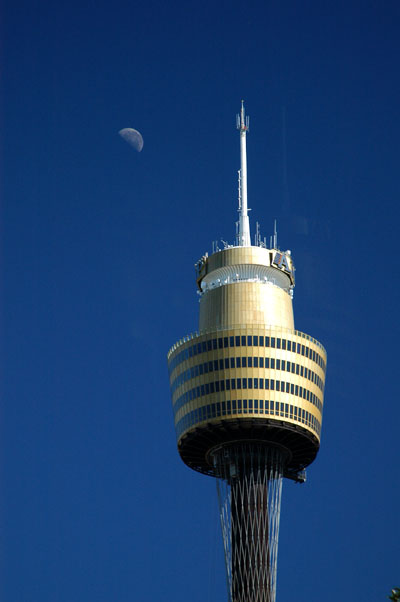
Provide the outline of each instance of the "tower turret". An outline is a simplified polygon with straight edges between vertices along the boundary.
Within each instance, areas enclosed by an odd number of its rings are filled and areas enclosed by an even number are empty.
[[[304,469],[315,459],[320,442],[326,361],[326,350],[316,339],[295,329],[292,303],[295,269],[290,251],[278,249],[276,231],[269,249],[257,233],[255,245],[251,245],[247,201],[246,137],[248,125],[243,102],[237,121],[240,137],[239,227],[235,246],[226,244],[210,256],[204,255],[196,265],[198,290],[200,297],[199,331],[176,342],[167,355],[178,448],[182,460],[193,469],[217,478],[230,598],[231,602],[275,602],[276,564],[282,477],[287,477],[301,482],[305,480]]]

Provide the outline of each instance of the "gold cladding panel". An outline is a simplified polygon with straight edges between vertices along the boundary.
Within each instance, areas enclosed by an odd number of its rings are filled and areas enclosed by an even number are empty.
[[[223,361],[223,368],[188,379],[177,387],[173,394],[174,406],[184,393],[195,387],[227,379],[257,378],[267,379],[296,385],[312,392],[322,405],[325,374],[324,369],[311,359],[298,353],[277,348],[256,346],[240,346],[219,348],[199,354],[183,361],[171,372],[171,386],[177,377],[192,367],[212,361]],[[194,410],[214,403],[245,398],[274,401],[305,410],[321,424],[322,413],[316,405],[297,395],[277,390],[254,388],[221,391],[207,394],[187,402],[176,411],[175,422],[177,427],[180,420]],[[225,358],[229,358],[244,357],[268,357],[270,362],[279,360],[281,367],[289,362],[300,372],[301,366],[313,371],[319,378],[322,389],[305,376],[275,368],[225,368]],[[222,420],[239,420],[243,418],[268,418],[287,421],[293,424],[299,424],[310,431],[319,438],[319,434],[313,426],[281,414],[259,413],[249,410],[244,414],[226,415],[221,417],[198,421],[180,433],[180,437],[200,424],[210,422],[218,422]],[[243,328],[205,334],[185,343],[183,347],[215,337],[247,336],[255,334],[278,335],[277,330],[256,330]],[[312,349],[319,354],[326,365],[326,354],[321,346],[301,333],[280,330],[279,335],[286,339]],[[170,361],[176,353],[172,351]],[[180,345],[176,351],[182,349]]]
[[[250,329],[257,324],[266,328],[273,326],[294,330],[294,324],[292,302],[290,295],[280,288],[269,283],[249,282],[238,282],[218,287],[209,291],[202,296],[200,303],[199,330],[223,329],[243,325]]]

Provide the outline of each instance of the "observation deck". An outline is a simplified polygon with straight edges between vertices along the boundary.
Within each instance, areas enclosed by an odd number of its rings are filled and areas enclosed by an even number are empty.
[[[292,294],[294,283],[294,265],[290,253],[252,246],[248,247],[230,247],[202,259],[197,265],[197,283],[200,295],[199,333],[182,340],[173,346],[168,355],[171,390],[179,452],[184,462],[193,469],[209,474],[214,474],[211,452],[216,445],[239,440],[255,440],[286,448],[287,470],[300,471],[313,461],[319,449],[326,365],[326,352],[322,345],[312,337],[294,329]]]
[[[322,345],[310,336],[295,330],[274,327],[244,325],[237,327],[204,332],[180,341],[168,353],[168,361],[178,449],[183,461],[190,467],[206,474],[215,474],[210,453],[217,445],[240,440],[249,440],[262,442],[283,447],[287,452],[287,470],[300,471],[313,461],[319,449],[326,364],[326,352]]]

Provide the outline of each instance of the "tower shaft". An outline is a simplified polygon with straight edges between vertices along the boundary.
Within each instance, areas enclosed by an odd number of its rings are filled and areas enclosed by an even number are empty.
[[[281,490],[283,470],[283,458],[281,450],[261,443],[243,442],[224,447],[216,452],[215,460],[223,485],[218,481],[221,523],[223,532],[230,596],[231,602],[275,602],[275,594],[277,549],[279,525]]]

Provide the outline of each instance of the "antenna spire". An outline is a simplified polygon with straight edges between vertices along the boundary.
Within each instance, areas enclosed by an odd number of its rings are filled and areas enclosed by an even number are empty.
[[[242,99],[241,106],[240,115],[237,115],[237,128],[240,132],[240,154],[241,158],[240,181],[239,223],[238,244],[240,246],[251,246],[250,231],[247,201],[247,165],[246,142],[246,135],[249,129],[249,117],[245,115],[244,102]]]

